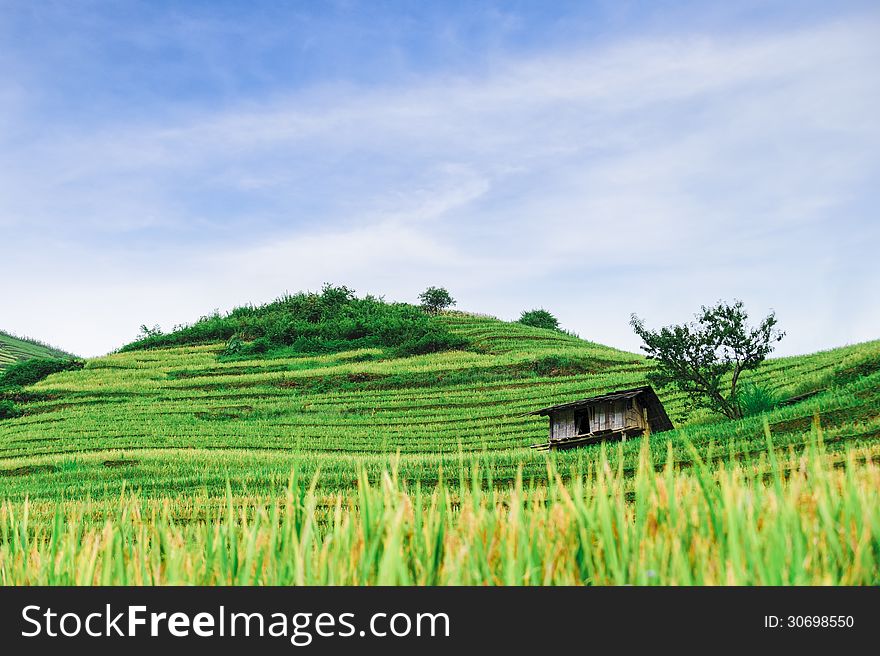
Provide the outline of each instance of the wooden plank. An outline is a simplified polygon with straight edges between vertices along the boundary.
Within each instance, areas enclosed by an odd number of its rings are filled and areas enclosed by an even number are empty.
[[[575,425],[574,414],[574,410],[569,410],[551,414],[551,429],[550,440],[555,441],[567,439],[574,437],[577,433],[577,429]]]
[[[579,435],[572,438],[552,442],[545,445],[532,445],[538,450],[544,450],[548,449],[552,450],[565,449],[599,443],[605,441],[625,440],[628,437],[636,437],[641,435],[645,432],[641,429],[634,429],[620,431],[612,430],[602,431],[584,435]],[[547,448],[540,448],[542,446]]]
[[[612,428],[615,430],[623,430],[626,426],[625,411],[626,413],[626,403],[622,400],[614,401],[613,408],[614,413],[613,415]]]

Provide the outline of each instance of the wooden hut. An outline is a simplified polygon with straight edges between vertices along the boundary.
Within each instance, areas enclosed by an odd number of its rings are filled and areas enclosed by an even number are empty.
[[[619,439],[670,430],[674,427],[657,395],[649,385],[631,389],[617,391],[602,395],[540,409],[527,414],[550,417],[549,438],[547,443],[538,444],[531,447],[541,450],[567,448],[606,440]]]

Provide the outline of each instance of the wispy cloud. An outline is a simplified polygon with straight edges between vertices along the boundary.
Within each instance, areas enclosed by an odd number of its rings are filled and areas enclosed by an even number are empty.
[[[843,322],[831,298],[863,299],[880,281],[880,274],[851,260],[850,252],[879,237],[876,216],[880,134],[875,114],[880,99],[878,22],[872,18],[775,33],[631,39],[594,49],[573,49],[501,60],[477,76],[442,75],[372,87],[331,85],[238,106],[91,129],[47,129],[43,135],[17,142],[7,130],[0,159],[0,225],[5,233],[1,277],[17,276],[16,289],[4,296],[0,326],[33,333],[87,354],[109,350],[129,338],[141,322],[170,325],[237,302],[256,301],[330,280],[408,300],[427,284],[447,284],[466,308],[513,317],[522,309],[544,304],[585,337],[635,349],[625,321],[636,310],[655,323],[674,321],[718,297],[742,296],[757,313],[773,306],[790,332],[784,346],[789,353],[876,337],[877,304],[847,303]]]

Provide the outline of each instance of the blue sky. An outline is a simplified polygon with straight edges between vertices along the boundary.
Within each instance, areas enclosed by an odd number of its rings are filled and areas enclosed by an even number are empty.
[[[521,310],[543,305],[585,338],[633,350],[639,347],[626,322],[633,311],[654,325],[678,322],[717,298],[742,298],[756,317],[774,308],[787,335],[779,353],[805,352],[880,337],[879,270],[872,260],[880,232],[877,209],[880,198],[880,13],[867,2],[326,2],[0,2],[0,328],[38,337],[85,355],[102,354],[133,338],[142,322],[170,327],[212,311],[334,282],[407,302],[432,283],[447,286],[464,309],[515,319]]]

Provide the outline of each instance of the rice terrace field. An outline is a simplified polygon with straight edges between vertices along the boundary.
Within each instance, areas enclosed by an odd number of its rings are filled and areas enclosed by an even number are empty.
[[[677,428],[648,438],[542,454],[527,447],[547,439],[547,419],[524,414],[545,406],[643,384],[649,364],[644,358],[562,333],[454,311],[430,319],[457,348],[403,355],[380,347],[339,348],[327,353],[239,349],[222,340],[163,346],[157,337],[6,394],[22,412],[0,424],[0,584],[879,584],[880,571],[880,340],[803,356],[769,360],[748,380],[773,394],[773,406],[736,422],[699,412],[683,417],[681,396],[659,392]]]
[[[35,358],[49,358],[54,357],[58,358],[69,357],[68,353],[44,344],[31,340],[19,337],[0,331],[0,372],[6,367],[19,361]]]

